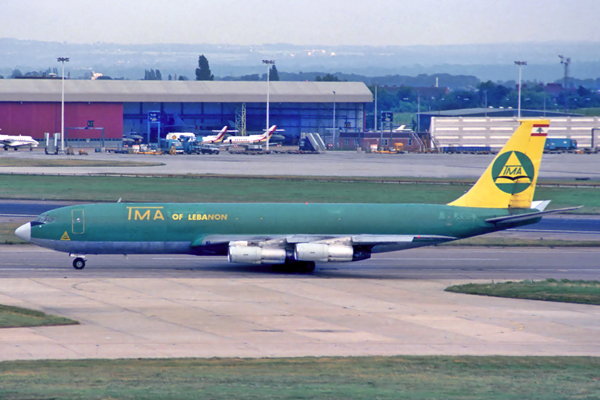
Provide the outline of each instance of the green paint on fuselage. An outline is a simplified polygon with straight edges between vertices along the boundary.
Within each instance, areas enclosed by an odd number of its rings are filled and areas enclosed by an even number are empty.
[[[500,230],[494,225],[484,221],[489,218],[530,211],[526,209],[520,210],[473,208],[439,205],[407,204],[306,204],[172,203],[113,203],[74,206],[57,209],[44,213],[46,217],[54,218],[54,222],[33,226],[31,230],[32,239],[60,240],[66,232],[70,241],[117,242],[193,242],[207,235],[292,235],[296,234],[317,235],[352,235],[365,234],[388,235],[439,235],[464,238]],[[534,223],[538,220],[531,220],[526,223]]]

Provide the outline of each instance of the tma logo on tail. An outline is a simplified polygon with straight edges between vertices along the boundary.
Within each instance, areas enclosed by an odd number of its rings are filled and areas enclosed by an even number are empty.
[[[532,162],[524,153],[517,151],[510,151],[499,155],[492,167],[492,178],[496,186],[505,193],[516,194],[524,191],[531,185],[534,179],[535,169]]]

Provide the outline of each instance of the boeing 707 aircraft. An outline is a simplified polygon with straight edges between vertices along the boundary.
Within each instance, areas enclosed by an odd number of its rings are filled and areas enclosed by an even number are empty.
[[[117,203],[70,206],[43,213],[32,222],[23,225],[16,230],[16,235],[37,245],[68,253],[75,257],[72,265],[77,269],[84,268],[87,254],[163,254],[224,255],[232,263],[281,264],[290,271],[313,272],[316,262],[348,262],[368,259],[374,253],[402,250],[452,241],[538,222],[546,214],[570,210],[577,208],[543,211],[550,201],[532,202],[550,120],[529,120],[525,119],[474,186],[460,198],[446,205],[429,204],[245,204],[199,203]]]

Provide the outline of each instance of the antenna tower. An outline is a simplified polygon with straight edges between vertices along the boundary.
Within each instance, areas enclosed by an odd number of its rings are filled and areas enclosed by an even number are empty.
[[[235,120],[236,127],[237,132],[238,130],[238,135],[245,136],[246,136],[246,103],[242,103],[240,111],[236,113],[236,122]]]

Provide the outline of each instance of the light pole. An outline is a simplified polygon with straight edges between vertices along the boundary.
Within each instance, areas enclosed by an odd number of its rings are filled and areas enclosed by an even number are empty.
[[[60,153],[63,154],[65,153],[64,142],[64,95],[65,91],[64,82],[64,66],[65,62],[69,62],[69,58],[64,57],[60,57],[56,59],[58,60],[57,61],[62,63],[62,85],[61,108],[61,146]]]
[[[420,133],[420,93],[418,90],[417,95],[417,102],[418,100],[417,109],[417,133]]]
[[[269,127],[270,129],[269,122],[269,105],[270,85],[270,81],[269,83],[271,65],[274,65],[274,60],[262,60],[263,64],[266,64],[268,69],[267,72],[267,93],[266,114],[266,128],[267,132],[266,143],[266,151],[269,151]]]
[[[332,130],[333,147],[335,150],[336,146],[337,148],[335,139],[336,137],[336,93],[337,92],[333,91],[333,111]]]
[[[566,91],[569,89],[567,87],[568,83],[568,74],[569,66],[571,62],[571,60],[569,57],[565,57],[559,54],[560,62],[563,66],[564,64],[564,86],[563,90]],[[567,113],[567,106],[566,104],[568,99],[567,98],[565,101],[565,113]],[[568,98],[568,93],[567,91],[566,96]]]
[[[515,64],[519,66],[519,70],[518,93],[518,118],[521,118],[521,72],[522,66],[527,65],[527,61],[515,61]]]

